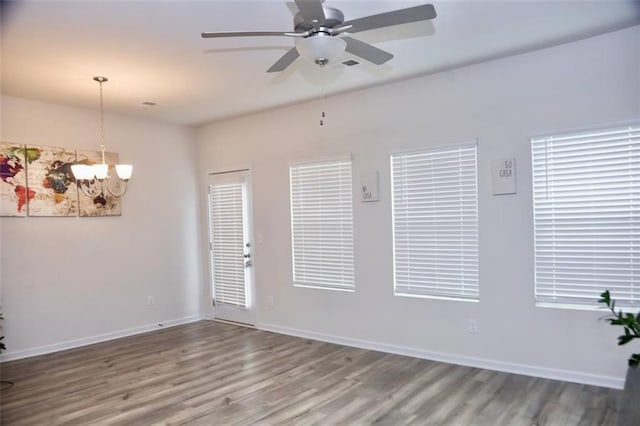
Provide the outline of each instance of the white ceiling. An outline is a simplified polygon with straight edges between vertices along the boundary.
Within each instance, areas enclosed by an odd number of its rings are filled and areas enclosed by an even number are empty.
[[[269,0],[247,1],[30,1],[2,2],[2,94],[86,108],[97,108],[98,87],[91,77],[102,74],[111,80],[104,86],[106,110],[174,123],[198,124],[321,96],[323,90],[327,95],[528,51],[640,24],[640,2],[628,0],[520,1],[433,1],[438,15],[435,20],[358,33],[353,36],[396,55],[382,67],[364,62],[351,68],[338,63],[323,69],[300,58],[282,73],[267,74],[266,70],[294,44],[288,37],[264,37],[221,39],[201,39],[202,31],[291,31],[295,5],[291,2]],[[326,0],[325,5],[343,10],[346,20],[426,3],[418,1],[352,1]],[[155,107],[141,107],[143,101],[157,102]]]

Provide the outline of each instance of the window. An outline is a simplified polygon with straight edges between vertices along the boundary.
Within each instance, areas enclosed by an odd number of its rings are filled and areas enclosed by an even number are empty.
[[[352,203],[352,182],[351,159],[293,165],[290,169],[292,243],[294,285],[352,291],[354,287]]]
[[[620,306],[640,306],[640,125],[636,124],[531,139],[532,153],[535,264],[535,297],[537,302],[595,305],[602,291],[609,289]]]
[[[394,267],[394,289],[396,295],[452,298],[466,300],[479,300],[478,271],[478,227],[476,142],[462,145],[411,153],[395,154],[391,156]]]

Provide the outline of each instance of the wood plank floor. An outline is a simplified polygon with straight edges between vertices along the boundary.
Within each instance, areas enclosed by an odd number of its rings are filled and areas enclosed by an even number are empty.
[[[336,424],[423,425],[610,425],[615,424],[616,402],[620,391],[459,366],[296,338],[217,322],[203,321],[146,334],[61,352],[2,364],[2,379],[14,381],[16,385],[1,392],[1,425],[145,425],[150,424],[227,425]]]

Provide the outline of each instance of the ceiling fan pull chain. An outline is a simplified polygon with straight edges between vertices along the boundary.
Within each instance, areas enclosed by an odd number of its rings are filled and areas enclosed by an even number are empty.
[[[326,77],[324,69],[324,63],[321,63],[320,66],[322,74],[321,83],[321,113],[320,126],[324,126],[324,120],[326,116],[325,111],[325,87]]]

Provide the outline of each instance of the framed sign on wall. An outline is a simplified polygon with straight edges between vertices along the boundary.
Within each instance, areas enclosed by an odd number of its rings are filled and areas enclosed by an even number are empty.
[[[514,194],[517,192],[516,179],[515,158],[504,158],[500,159],[496,159],[491,161],[491,175],[493,195],[499,195]]]

